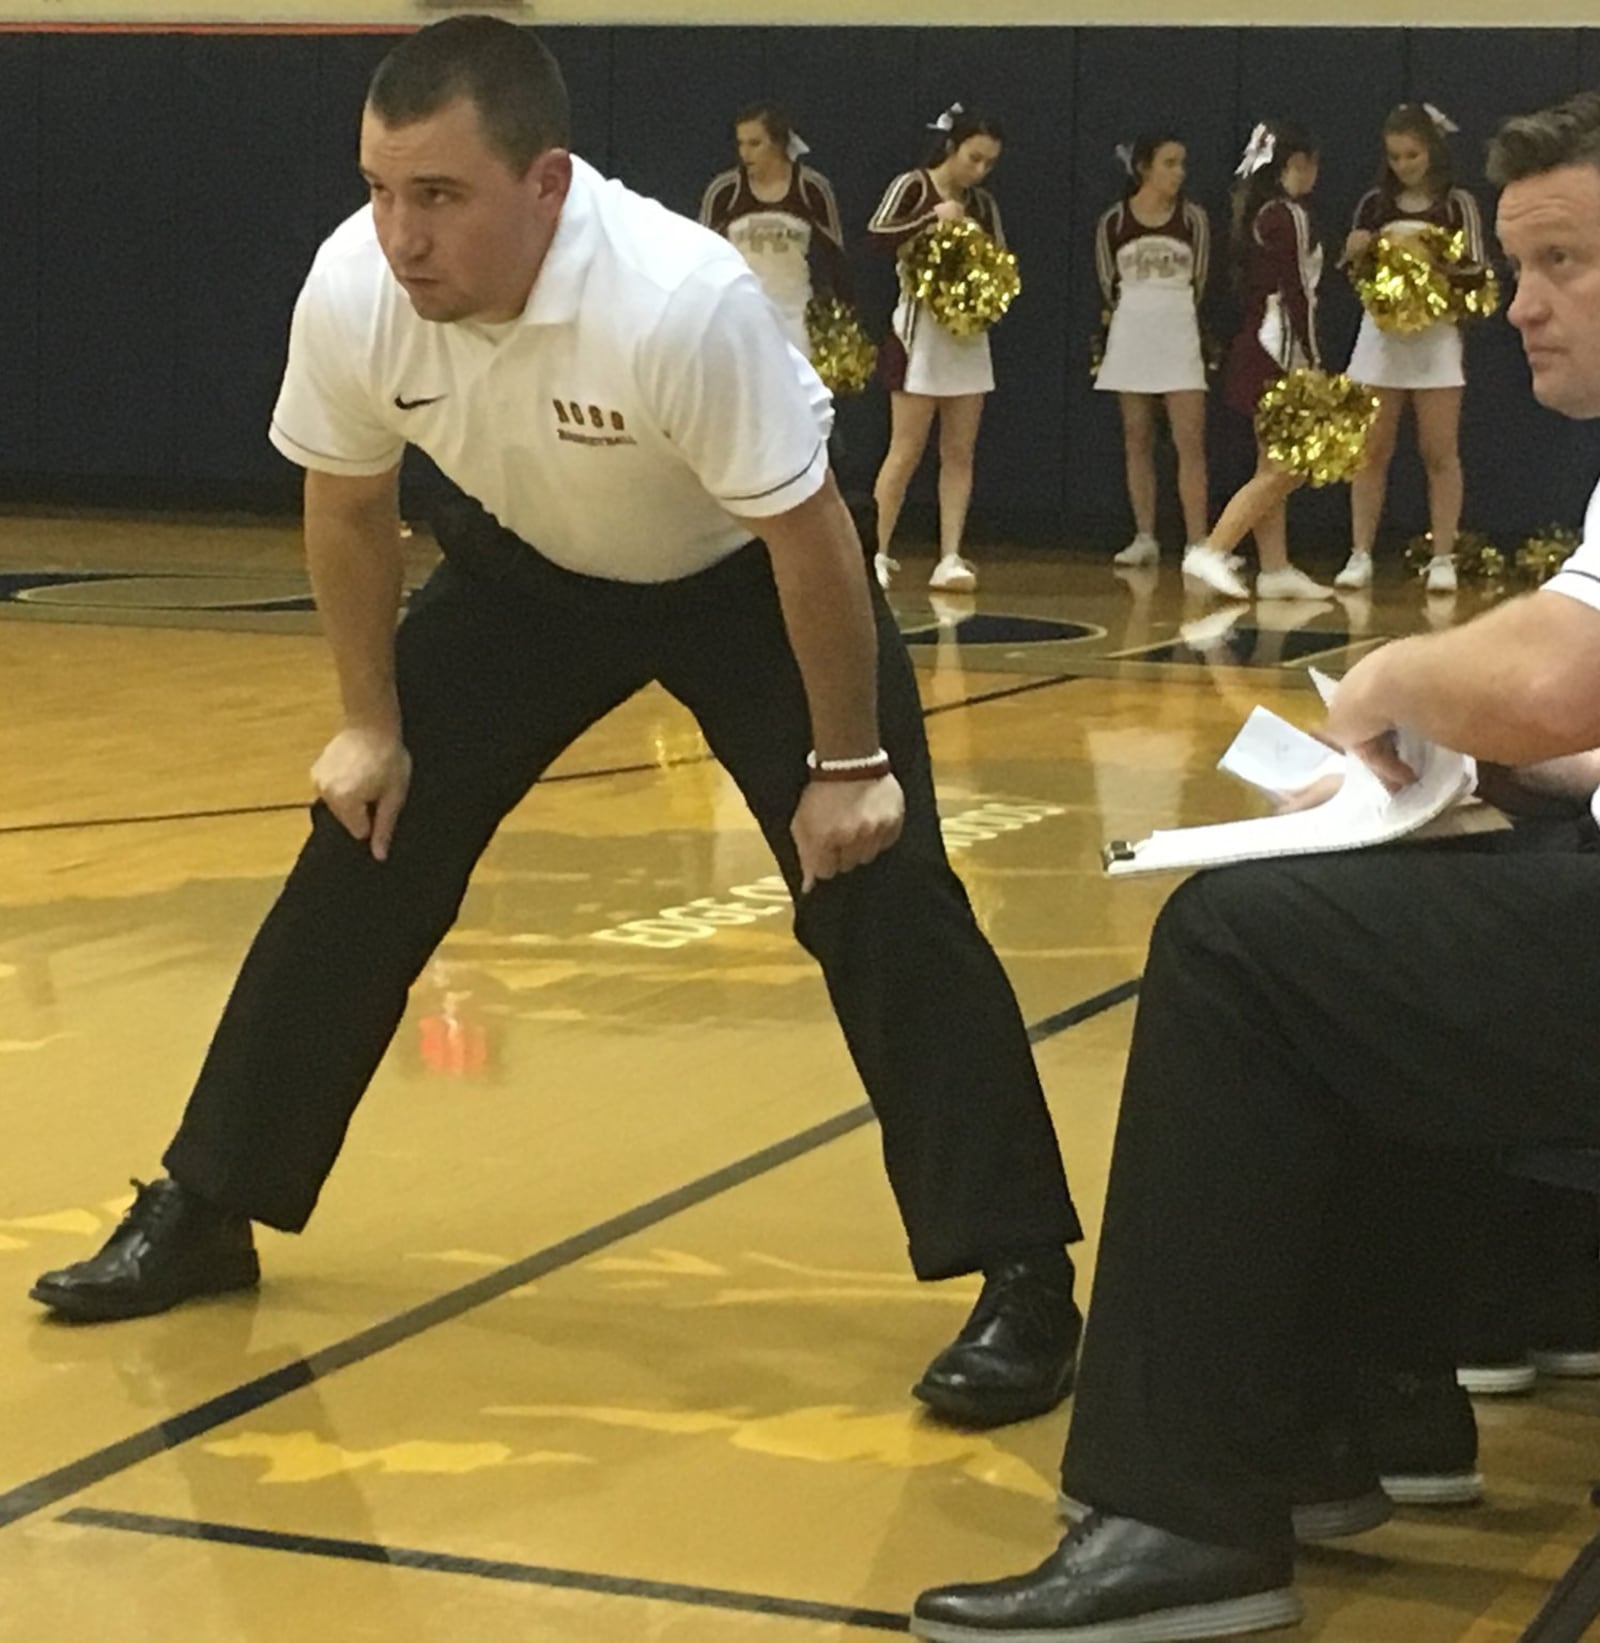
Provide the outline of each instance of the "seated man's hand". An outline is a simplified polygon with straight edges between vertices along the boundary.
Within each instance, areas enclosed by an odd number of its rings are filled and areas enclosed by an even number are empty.
[[[1389,646],[1365,657],[1340,681],[1320,736],[1333,746],[1360,758],[1376,775],[1390,793],[1397,792],[1416,781],[1417,774],[1399,757],[1396,747],[1396,726],[1384,706],[1383,674]]]

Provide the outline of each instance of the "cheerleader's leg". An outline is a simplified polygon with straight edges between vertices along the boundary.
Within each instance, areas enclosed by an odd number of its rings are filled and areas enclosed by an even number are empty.
[[[965,394],[940,400],[939,492],[941,561],[960,559],[973,485],[974,455],[984,404],[983,394]]]
[[[1156,429],[1155,403],[1152,396],[1120,391],[1117,395],[1123,426],[1127,491],[1134,518],[1137,537],[1153,539],[1156,531],[1157,483],[1154,456]]]
[[[890,445],[874,485],[874,499],[877,506],[877,553],[887,559],[910,482],[922,458],[939,402],[930,396],[896,391],[891,394],[891,432]]]
[[[1374,391],[1379,401],[1379,412],[1366,438],[1364,459],[1351,484],[1352,556],[1368,556],[1372,554],[1385,503],[1388,475],[1396,444],[1399,426],[1407,395],[1406,390],[1379,388]]]
[[[1453,555],[1460,524],[1464,486],[1459,450],[1459,435],[1463,390],[1460,386],[1419,389],[1413,394],[1419,449],[1426,473],[1434,557],[1441,558]]]
[[[1167,393],[1165,403],[1178,461],[1178,484],[1187,544],[1194,544],[1205,538],[1208,513],[1209,484],[1205,441],[1207,400],[1205,390],[1186,390]]]
[[[1263,570],[1277,570],[1287,567],[1287,555],[1281,531],[1270,546],[1262,541],[1262,526],[1275,512],[1281,520],[1289,495],[1303,483],[1299,477],[1275,466],[1259,448],[1256,474],[1230,498],[1207,540],[1214,552],[1226,557],[1235,551],[1247,535],[1256,533],[1258,553]],[[1271,536],[1272,526],[1267,522],[1267,534]]]

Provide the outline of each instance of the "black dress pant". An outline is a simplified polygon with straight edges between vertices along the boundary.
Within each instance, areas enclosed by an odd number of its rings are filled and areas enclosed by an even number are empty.
[[[881,734],[907,798],[903,839],[872,864],[822,884],[802,899],[790,823],[805,785],[810,717],[764,546],[755,542],[712,569],[674,583],[638,586],[577,576],[544,560],[471,501],[454,500],[435,525],[447,559],[413,603],[397,635],[398,693],[414,775],[387,863],[378,864],[321,804],[313,808],[311,836],[244,963],[165,1165],[174,1177],[220,1204],[287,1231],[306,1224],[352,1115],[401,1019],[409,987],[454,921],[474,866],[502,819],[581,732],[653,680],[690,710],[751,808],[797,901],[796,935],[820,964],[850,1051],[881,1124],[886,1162],[918,1276],[931,1280],[975,1270],[1018,1248],[1074,1242],[1081,1234],[1015,996],[944,854],[913,668],[876,587]]]
[[[1340,1403],[1341,1341],[1372,1334],[1335,1311],[1364,1303],[1359,1283],[1335,1305],[1339,1245],[1350,1238],[1388,1250],[1397,1272],[1409,1262],[1405,1169],[1391,1169],[1390,1206],[1364,1200],[1362,1225],[1351,1228],[1350,1175],[1364,1157],[1416,1148],[1485,1156],[1515,1144],[1600,1144],[1600,863],[1588,823],[1561,836],[1500,834],[1452,845],[1258,863],[1198,875],[1173,895],[1155,928],[1126,1076],[1099,1256],[1062,1477],[1073,1497],[1204,1542],[1249,1546],[1288,1541],[1292,1458],[1307,1425]],[[1401,1318],[1392,1295],[1372,1297]]]

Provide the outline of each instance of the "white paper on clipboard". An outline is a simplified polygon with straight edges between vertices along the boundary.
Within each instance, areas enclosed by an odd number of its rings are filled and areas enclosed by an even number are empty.
[[[1104,851],[1105,869],[1111,877],[1199,868],[1273,857],[1363,848],[1404,838],[1433,822],[1474,792],[1477,771],[1473,760],[1404,731],[1397,733],[1398,754],[1417,774],[1417,781],[1391,795],[1363,761],[1334,754],[1344,769],[1344,780],[1330,799],[1310,810],[1197,827],[1157,831],[1139,842],[1112,842]],[[1258,722],[1255,713],[1224,758],[1223,767],[1272,792],[1293,791],[1310,783],[1287,778],[1304,769],[1312,769],[1311,779],[1337,768],[1322,745],[1272,714]],[[1336,688],[1335,682],[1311,669],[1311,676],[1326,705]],[[1311,766],[1313,748],[1318,752],[1320,769]]]

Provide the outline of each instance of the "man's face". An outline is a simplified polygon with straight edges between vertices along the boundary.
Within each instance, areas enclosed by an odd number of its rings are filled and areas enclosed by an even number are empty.
[[[389,265],[421,319],[444,323],[465,319],[506,320],[520,315],[553,238],[571,179],[571,156],[559,149],[546,150],[520,177],[484,138],[475,104],[462,97],[425,120],[390,127],[369,108],[364,112],[360,143],[360,169],[369,186],[377,235]]]
[[[1497,235],[1517,274],[1517,291],[1507,315],[1521,334],[1532,375],[1533,392],[1541,404],[1574,418],[1600,417],[1600,167],[1577,163],[1513,182],[1501,194],[1497,217]]]

